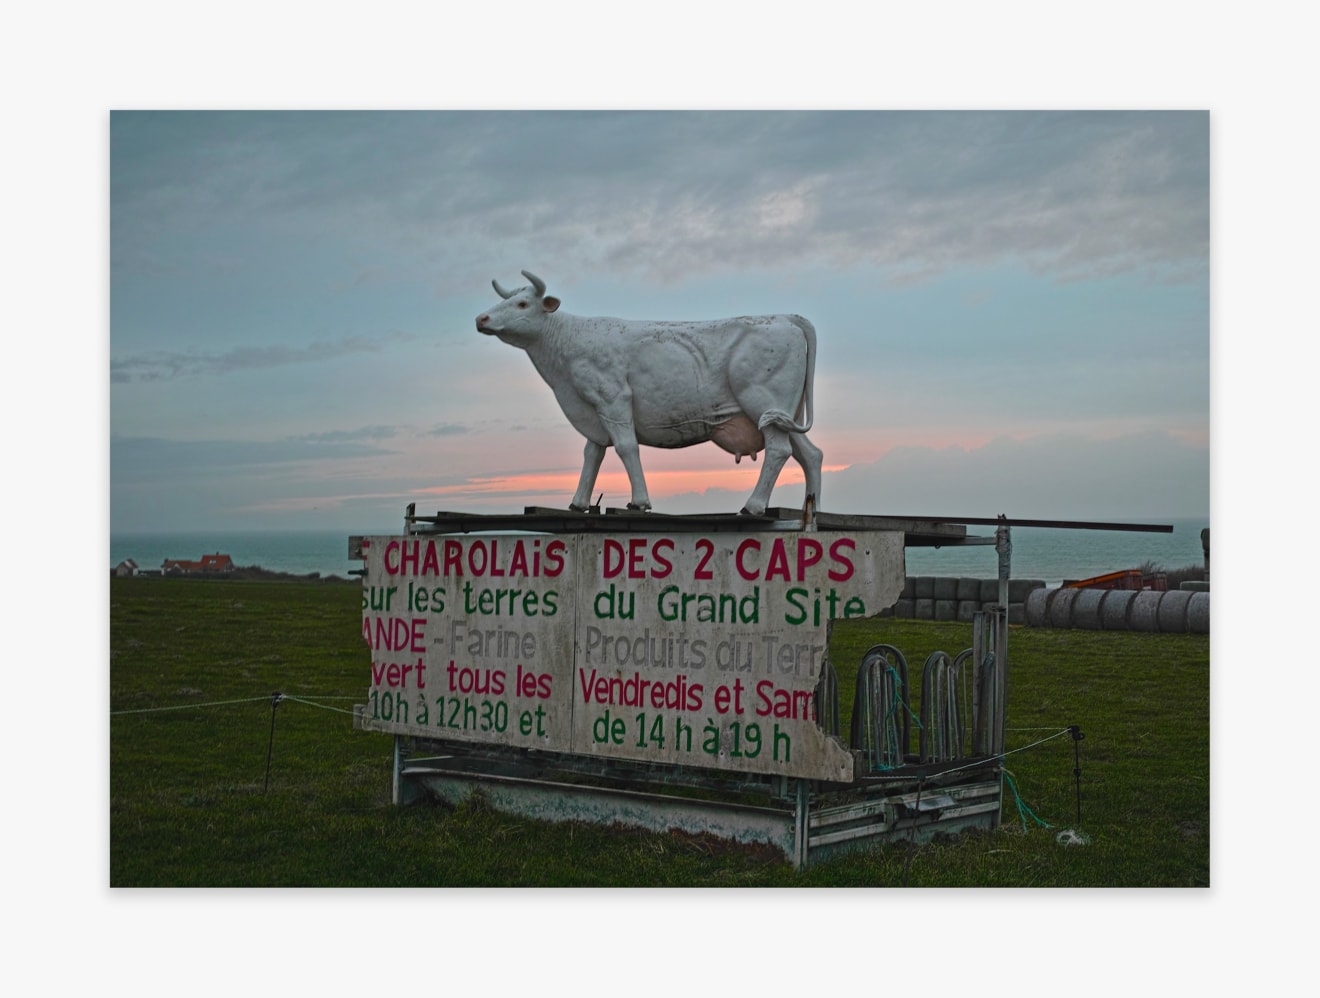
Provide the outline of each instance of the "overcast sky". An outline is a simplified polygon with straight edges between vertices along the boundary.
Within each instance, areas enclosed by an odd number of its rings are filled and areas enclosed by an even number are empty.
[[[497,301],[490,280],[520,287],[524,268],[542,277],[568,314],[680,319],[796,311],[818,329],[814,442],[826,453],[822,509],[883,514],[1162,519],[1209,515],[1209,115],[1205,112],[114,112],[110,127],[110,461],[112,530],[276,527],[396,529],[407,502],[423,510],[519,511],[525,505],[566,506],[575,488],[583,444],[522,352],[475,332],[474,317]],[[642,450],[653,502],[659,512],[736,511],[760,470],[708,444],[677,451]],[[627,481],[612,451],[596,485],[607,506],[627,503]],[[802,477],[789,462],[771,504],[799,506]]]

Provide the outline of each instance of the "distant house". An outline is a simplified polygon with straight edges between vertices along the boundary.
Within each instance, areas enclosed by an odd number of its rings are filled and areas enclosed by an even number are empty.
[[[212,554],[206,554],[196,561],[167,559],[163,562],[161,570],[163,575],[206,574],[220,574],[233,572],[235,567],[229,555],[218,553]]]
[[[122,561],[115,567],[114,572],[115,576],[120,577],[134,576],[139,574],[139,568],[137,564],[133,559],[129,558]]]

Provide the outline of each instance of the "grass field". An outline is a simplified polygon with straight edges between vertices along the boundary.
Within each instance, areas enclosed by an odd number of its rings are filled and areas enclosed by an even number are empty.
[[[369,680],[369,653],[360,636],[360,592],[355,584],[304,582],[112,579],[110,583],[110,886],[944,886],[1207,886],[1210,882],[1209,636],[1011,629],[1008,705],[1008,767],[1026,806],[1053,828],[1022,820],[1009,792],[1000,830],[945,841],[868,850],[795,872],[779,853],[691,837],[567,823],[551,825],[494,813],[476,800],[457,808],[390,806],[392,739],[352,730],[350,706],[363,701]],[[899,646],[916,669],[936,648],[955,653],[970,644],[969,625],[869,619],[838,624],[830,651],[844,687],[866,646],[881,641]],[[1065,736],[1016,752],[1073,724],[1081,726],[1081,823],[1076,822],[1073,741]],[[1055,837],[1065,827],[1084,833],[1090,844],[1062,846]],[[273,692],[289,697],[272,711]]]

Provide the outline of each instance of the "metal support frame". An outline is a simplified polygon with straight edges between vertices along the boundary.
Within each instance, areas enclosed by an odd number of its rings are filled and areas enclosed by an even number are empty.
[[[478,792],[492,808],[540,820],[572,820],[714,836],[740,843],[770,845],[782,851],[796,869],[843,852],[882,842],[920,841],[973,828],[989,829],[998,825],[1001,796],[997,759],[963,760],[955,764],[914,765],[867,776],[851,784],[827,784],[805,779],[753,778],[645,764],[602,763],[599,759],[417,740],[398,735],[396,742],[398,805],[429,798],[456,805]]]
[[[1005,729],[1007,678],[1009,666],[1007,641],[1008,636],[1009,583],[1011,572],[1011,530],[1005,517],[1001,517],[1001,523],[996,530],[996,548],[999,566],[999,606],[996,612],[994,635],[994,650],[997,667],[995,673],[996,694],[994,712],[996,728],[993,750],[995,755],[1002,755],[1005,747]]]
[[[807,865],[809,858],[809,819],[810,797],[810,780],[798,779],[797,784],[794,830],[794,842],[793,863],[796,868],[801,869]]]
[[[397,806],[403,803],[402,796],[403,789],[402,756],[401,736],[395,735],[393,739],[392,795],[391,799],[393,805]]]

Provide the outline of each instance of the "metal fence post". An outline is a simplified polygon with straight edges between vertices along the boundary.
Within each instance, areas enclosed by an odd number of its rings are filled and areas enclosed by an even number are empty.
[[[800,870],[806,867],[808,860],[809,808],[809,781],[805,779],[798,779],[795,810],[794,863],[795,868]]]
[[[393,759],[392,794],[392,803],[397,806],[401,803],[401,736],[396,734],[394,738]]]

